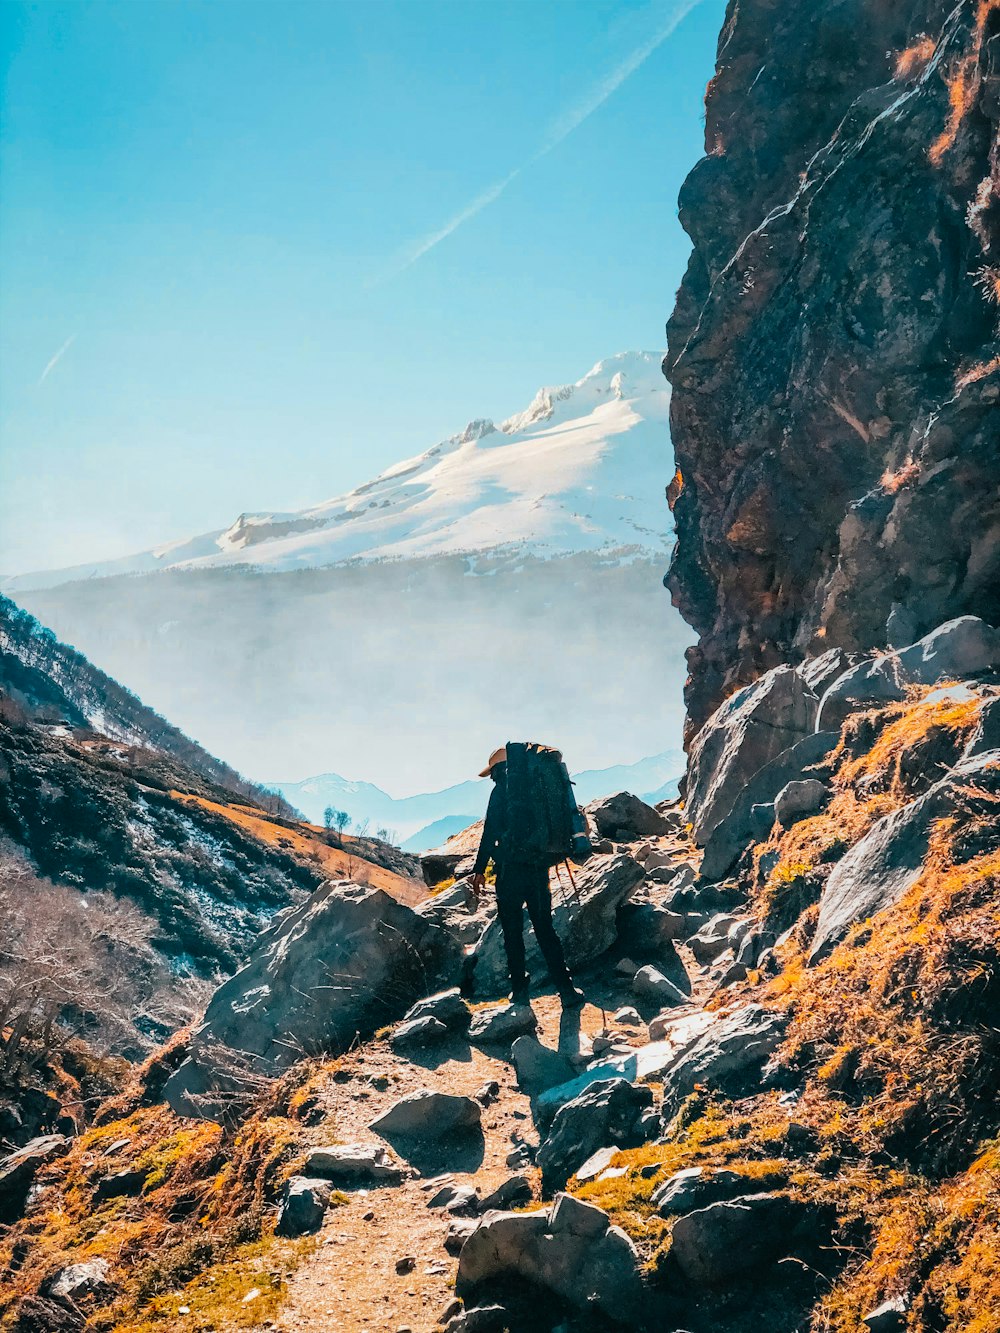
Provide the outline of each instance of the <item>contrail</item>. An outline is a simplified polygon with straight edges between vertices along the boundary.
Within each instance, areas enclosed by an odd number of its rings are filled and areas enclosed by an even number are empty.
[[[682,0],[671,11],[669,16],[648,39],[637,47],[572,107],[559,115],[549,128],[537,150],[520,165],[478,194],[462,209],[437,228],[404,248],[390,268],[367,285],[374,286],[400,274],[496,200],[523,171],[550,153],[609,99],[612,95],[655,51],[672,34],[687,15],[700,4],[702,0]]]
[[[46,365],[37,382],[36,387],[41,387],[49,375],[74,342],[77,335],[74,333],[68,338],[52,357]]]
[[[656,31],[610,72],[574,107],[566,111],[554,122],[540,148],[529,161],[533,163],[553,150],[609,99],[612,95],[655,51],[676,29],[686,17],[702,0],[683,0],[671,10],[670,15]]]

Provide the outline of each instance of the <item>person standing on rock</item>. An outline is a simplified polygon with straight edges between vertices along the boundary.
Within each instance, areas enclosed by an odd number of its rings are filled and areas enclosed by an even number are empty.
[[[541,812],[532,804],[529,783],[509,781],[508,748],[517,752],[511,756],[518,776],[540,755],[552,765],[557,762],[572,801],[572,792],[560,754],[545,747],[518,744],[494,750],[480,777],[491,777],[494,786],[489,799],[483,834],[471,877],[472,890],[477,900],[485,885],[485,871],[492,858],[495,867],[497,912],[502,932],[511,983],[511,999],[514,1004],[528,1003],[530,978],[527,974],[522,912],[526,906],[539,947],[564,1007],[578,1008],[586,1001],[569,972],[561,943],[553,925],[549,876],[554,861],[534,827],[545,822]],[[573,803],[567,833],[570,845],[581,836],[573,820],[578,813]]]

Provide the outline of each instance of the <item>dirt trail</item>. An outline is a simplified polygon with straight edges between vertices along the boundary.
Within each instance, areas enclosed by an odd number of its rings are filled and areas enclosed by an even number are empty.
[[[521,1139],[538,1144],[529,1099],[520,1089],[505,1049],[492,1054],[457,1040],[422,1064],[395,1055],[385,1042],[372,1043],[341,1061],[336,1074],[321,1095],[328,1119],[314,1131],[315,1142],[379,1142],[367,1126],[400,1097],[422,1088],[474,1096],[491,1080],[499,1084],[499,1093],[482,1111],[482,1137],[472,1144],[457,1140],[410,1162],[420,1174],[403,1184],[350,1193],[349,1202],[328,1211],[315,1255],[290,1278],[288,1298],[274,1326],[284,1333],[356,1333],[361,1330],[433,1332],[453,1299],[457,1261],[443,1249],[451,1218],[428,1207],[428,1181],[446,1173],[456,1185],[473,1185],[483,1197],[514,1173],[529,1175],[539,1198],[541,1182],[536,1167],[508,1167],[506,1157]],[[637,1046],[647,1043],[646,1027],[618,1029],[611,1021],[612,1011],[633,1001],[627,977],[606,974],[583,987],[594,1002],[564,1018],[556,995],[543,995],[531,1001],[539,1024],[538,1037],[547,1046],[569,1052],[587,1048],[606,1023]],[[691,1013],[700,1006],[703,985],[696,987],[694,1003],[682,1012]],[[414,1267],[398,1273],[397,1262],[412,1258]]]

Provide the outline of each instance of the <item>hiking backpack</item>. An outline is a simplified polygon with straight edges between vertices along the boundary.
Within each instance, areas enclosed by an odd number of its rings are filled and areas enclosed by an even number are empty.
[[[568,771],[559,751],[537,743],[508,742],[506,748],[507,826],[505,840],[505,854],[513,860],[552,866],[569,858],[584,860],[591,853],[585,818],[577,805]]]

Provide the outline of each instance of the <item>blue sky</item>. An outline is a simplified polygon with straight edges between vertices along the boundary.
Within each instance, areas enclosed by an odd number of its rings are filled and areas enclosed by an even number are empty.
[[[0,574],[110,557],[229,523],[242,510],[294,509],[344,491],[483,415],[501,417],[526,405],[539,385],[578,379],[599,358],[630,347],[658,348],[689,247],[675,217],[678,186],[702,150],[702,101],[724,12],[724,0],[544,0],[323,0],[167,1],[6,3],[0,8],[5,56],[0,206]]]

